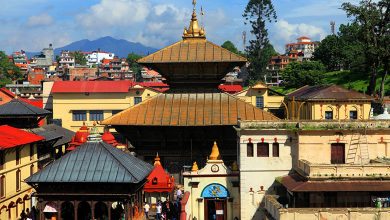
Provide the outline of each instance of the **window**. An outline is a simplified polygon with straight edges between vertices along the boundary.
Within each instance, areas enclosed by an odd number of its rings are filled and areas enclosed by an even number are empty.
[[[0,198],[4,198],[5,196],[5,177],[4,175],[0,177]]]
[[[350,119],[354,119],[352,120],[357,119],[357,111],[355,110],[351,111],[350,112]]]
[[[256,98],[256,107],[258,108],[262,108],[260,109],[264,108],[264,97],[263,96],[259,96],[257,97]]]
[[[34,165],[31,165],[30,168],[30,176],[34,174]]]
[[[257,146],[257,157],[269,157],[269,144],[267,143],[258,143]]]
[[[33,160],[34,154],[34,145],[32,144],[30,144],[29,148],[30,146],[30,160]]]
[[[22,171],[18,170],[16,172],[16,191],[19,191],[21,188],[21,172]]]
[[[345,144],[341,143],[333,143],[335,144],[331,144],[331,164],[345,164]]]
[[[103,111],[99,110],[93,110],[88,113],[90,113],[89,118],[90,121],[102,121],[103,119]]]
[[[120,112],[124,110],[112,110],[112,115],[118,114]]]
[[[272,145],[273,153],[273,157],[279,157],[279,143],[273,143]]]
[[[15,152],[16,156],[16,165],[19,165],[20,163],[20,149],[21,148],[17,147]]]
[[[4,169],[5,161],[5,154],[3,150],[1,150],[0,153],[0,170],[3,169]]]
[[[332,120],[333,118],[333,111],[325,111],[325,119],[328,120]]]
[[[254,147],[253,143],[248,143],[247,146],[247,157],[253,157],[254,155]]]
[[[134,97],[134,105],[135,105],[142,102],[142,97]]]
[[[80,111],[74,111],[72,112],[73,116],[73,121],[85,121],[87,120],[87,116],[86,111],[82,111],[78,110]]]

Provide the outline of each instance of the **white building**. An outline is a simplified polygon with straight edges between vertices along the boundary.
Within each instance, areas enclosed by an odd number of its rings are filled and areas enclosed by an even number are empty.
[[[87,65],[90,66],[90,67],[94,65],[101,64],[101,61],[104,59],[113,59],[115,55],[114,53],[99,51],[92,51],[94,52],[89,52],[85,53],[85,56],[87,60]]]
[[[286,54],[294,53],[298,53],[298,57],[304,60],[308,60],[311,59],[315,50],[319,45],[319,42],[313,41],[308,37],[304,36],[298,38],[296,43],[290,43],[286,44],[285,48],[286,50]]]
[[[70,51],[66,50],[64,51],[62,51],[60,56],[59,67],[62,68],[74,68],[75,64],[75,59],[73,55],[72,55]]]

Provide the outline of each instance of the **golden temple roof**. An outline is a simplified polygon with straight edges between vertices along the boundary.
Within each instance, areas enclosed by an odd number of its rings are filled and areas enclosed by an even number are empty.
[[[233,96],[223,93],[190,93],[188,94],[160,94],[146,100],[139,104],[129,108],[104,120],[101,124],[108,125],[148,126],[194,126],[237,125],[239,119],[244,120],[260,120],[275,121],[280,120],[275,116]]]
[[[138,60],[138,63],[142,64],[165,63],[171,63],[214,62],[236,62],[245,63],[247,59],[232,52],[220,46],[206,40],[206,36],[204,28],[199,25],[195,9],[196,1],[193,1],[194,7],[189,27],[184,27],[183,37],[182,35],[183,40],[162,49],[156,52]]]

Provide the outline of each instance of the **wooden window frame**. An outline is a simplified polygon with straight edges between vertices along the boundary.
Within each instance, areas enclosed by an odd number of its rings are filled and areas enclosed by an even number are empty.
[[[85,110],[75,110],[73,111],[72,112],[72,121],[86,121],[87,119],[87,111]]]
[[[19,168],[16,172],[16,191],[20,191],[21,189],[21,172]]]
[[[104,111],[102,110],[90,110],[89,113],[89,121],[102,121],[104,118]]]
[[[275,157],[280,157],[280,146],[278,142],[274,142],[272,145],[272,156]]]
[[[252,143],[247,143],[247,157],[254,157],[254,144]],[[251,151],[251,155],[250,153]]]
[[[5,198],[6,194],[6,183],[5,178],[6,178],[3,174],[0,178],[0,198]]]
[[[269,143],[265,142],[261,142],[263,143],[257,143],[257,157],[270,157]]]

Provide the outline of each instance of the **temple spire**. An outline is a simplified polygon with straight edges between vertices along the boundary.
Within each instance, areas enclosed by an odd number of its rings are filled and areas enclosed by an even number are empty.
[[[161,165],[160,158],[158,154],[158,152],[155,158],[154,166],[159,165]]]
[[[209,157],[210,160],[220,160],[220,155],[218,147],[216,141],[215,141],[213,146],[212,149],[211,153]]]
[[[196,0],[193,0],[192,5],[193,3],[193,11],[192,16],[189,27],[187,28],[186,26],[184,29],[183,35],[183,39],[197,38],[201,38],[205,39],[206,38],[205,31],[203,27],[200,27],[197,17],[196,10]],[[203,14],[203,11],[202,12]]]

